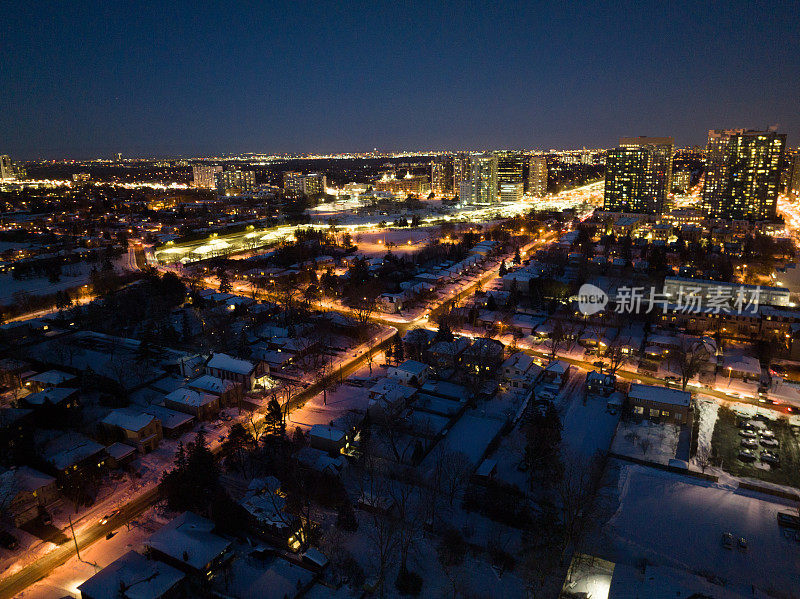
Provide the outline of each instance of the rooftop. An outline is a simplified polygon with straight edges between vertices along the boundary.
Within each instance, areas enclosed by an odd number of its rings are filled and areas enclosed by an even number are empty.
[[[111,597],[123,597],[127,599],[157,599],[164,596],[184,579],[185,575],[178,570],[161,562],[148,559],[132,550],[125,554],[101,570],[78,587],[84,597],[100,598]]]
[[[632,383],[630,389],[629,398],[652,401],[665,404],[688,407],[691,403],[691,394],[688,392],[670,388]]]

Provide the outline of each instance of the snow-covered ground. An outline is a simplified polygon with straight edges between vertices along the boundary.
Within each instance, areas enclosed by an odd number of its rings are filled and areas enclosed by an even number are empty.
[[[33,278],[15,279],[11,273],[0,273],[0,305],[9,304],[15,302],[15,294],[24,293],[31,295],[43,295],[87,285],[89,281],[89,276],[93,267],[100,269],[101,264],[97,263],[93,265],[87,262],[79,262],[74,264],[64,265],[59,281],[55,283],[50,282],[46,276]],[[128,258],[126,253],[113,261],[117,273],[123,270],[127,264]]]
[[[608,451],[620,416],[607,412],[605,399],[596,397],[588,397],[584,405],[584,392],[585,372],[572,366],[570,377],[554,401],[560,411],[562,419],[562,446],[570,452],[582,458],[590,458],[598,451]]]
[[[629,421],[619,423],[612,447],[612,451],[617,454],[666,465],[670,459],[675,458],[679,437],[680,427],[671,423],[655,423],[645,420],[640,423]]]
[[[711,444],[714,427],[716,423],[719,407],[719,403],[715,399],[698,397],[696,402],[697,412],[696,416],[699,420],[696,456],[711,456]]]
[[[327,402],[325,403],[323,393],[319,394],[288,414],[287,427],[290,431],[299,426],[306,431],[316,424],[327,424],[351,411],[366,411],[369,402],[368,388],[372,383],[366,383],[362,388],[343,383],[335,389],[327,391]],[[385,363],[385,355],[381,353],[376,355],[373,362],[371,375],[368,365],[364,365],[353,374],[349,379],[365,381],[372,379],[376,380],[386,376],[387,369],[381,365]]]
[[[673,473],[636,465],[617,463],[618,471],[617,486],[605,491],[616,507],[608,521],[602,526],[602,540],[596,541],[595,553],[604,558],[633,566],[646,559],[649,566],[670,567],[709,577],[716,577],[725,584],[714,597],[729,597],[739,593],[751,596],[751,584],[769,596],[782,597],[800,597],[800,544],[783,537],[777,524],[776,513],[794,508],[778,499],[740,493],[734,488],[721,484],[713,484]],[[721,540],[724,532],[747,539],[747,550],[723,548]]]

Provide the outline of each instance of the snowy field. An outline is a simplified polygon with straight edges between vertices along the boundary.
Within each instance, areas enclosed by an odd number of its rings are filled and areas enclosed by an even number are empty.
[[[602,557],[633,566],[645,558],[650,565],[681,569],[700,575],[717,576],[725,585],[725,591],[714,596],[727,597],[740,593],[750,595],[751,584],[769,596],[782,597],[800,597],[800,544],[783,537],[777,524],[776,513],[794,509],[776,499],[757,498],[738,493],[729,486],[715,485],[676,474],[635,465],[619,464],[619,478],[616,490],[617,509],[603,527],[604,537],[596,551]],[[722,548],[721,537],[725,531],[747,540],[748,550]]]

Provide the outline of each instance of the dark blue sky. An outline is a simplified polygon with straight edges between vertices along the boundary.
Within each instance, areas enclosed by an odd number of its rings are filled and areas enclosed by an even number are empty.
[[[49,2],[4,3],[0,28],[0,152],[21,158],[107,156],[118,151],[130,156],[193,155],[249,151],[260,152],[396,150],[426,148],[558,148],[611,146],[622,135],[673,135],[678,145],[704,143],[708,128],[779,126],[794,146],[800,132],[800,52],[797,2],[695,2],[683,4],[662,1],[622,3],[519,2],[498,8],[485,3],[353,3]]]

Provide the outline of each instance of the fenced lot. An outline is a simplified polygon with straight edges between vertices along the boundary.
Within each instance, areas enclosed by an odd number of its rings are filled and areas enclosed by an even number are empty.
[[[768,482],[800,488],[800,427],[791,424],[783,417],[773,419],[764,415],[759,415],[743,418],[728,408],[720,406],[712,437],[712,448],[711,463],[736,476],[755,478]],[[779,464],[771,463],[766,452],[770,452],[779,458]],[[743,441],[753,446],[750,448],[743,445]],[[750,455],[741,452],[749,449]]]

